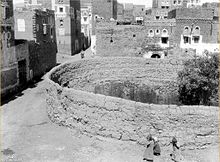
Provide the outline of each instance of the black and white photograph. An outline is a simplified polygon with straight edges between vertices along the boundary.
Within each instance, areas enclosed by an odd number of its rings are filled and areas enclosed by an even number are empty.
[[[220,33],[219,14],[220,0],[215,0],[1,0],[1,44],[1,69],[0,148],[0,162],[216,162],[220,162],[219,135],[219,65]]]

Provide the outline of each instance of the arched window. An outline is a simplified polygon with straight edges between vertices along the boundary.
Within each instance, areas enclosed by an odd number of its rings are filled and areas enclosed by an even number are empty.
[[[189,26],[185,26],[184,29],[184,33],[186,33],[190,32],[190,30]]]
[[[196,31],[200,31],[200,27],[198,26],[196,26],[195,29]]]
[[[154,36],[154,32],[153,29],[150,29],[148,33],[150,37],[153,37]]]
[[[160,34],[160,30],[158,29],[156,29],[155,32],[157,35]]]
[[[162,32],[162,34],[165,34],[163,35],[168,34],[168,30],[167,29],[163,29]]]
[[[186,26],[185,25],[184,30],[189,30],[189,28],[190,27]]]

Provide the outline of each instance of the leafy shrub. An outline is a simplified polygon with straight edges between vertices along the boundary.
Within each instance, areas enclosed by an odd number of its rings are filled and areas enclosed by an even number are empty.
[[[218,54],[211,54],[213,55],[208,55],[205,57],[194,58],[189,60],[184,63],[184,69],[178,73],[179,97],[179,99],[182,104],[191,105],[201,105],[199,104],[208,105],[218,105],[218,82],[219,76],[218,65],[219,61],[218,58]]]

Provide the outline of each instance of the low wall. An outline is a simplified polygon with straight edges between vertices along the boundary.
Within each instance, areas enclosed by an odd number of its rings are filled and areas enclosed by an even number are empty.
[[[145,104],[133,101],[87,92],[70,88],[62,87],[50,79],[51,74],[57,71],[57,68],[51,71],[46,78],[48,82],[48,85],[46,89],[47,95],[47,109],[50,119],[57,124],[80,130],[81,132],[96,136],[96,135],[113,138],[125,141],[134,141],[140,144],[144,144],[146,141],[146,136],[150,133],[158,137],[162,146],[169,145],[172,136],[176,136],[180,145],[187,149],[196,149],[219,143],[218,142],[218,107],[192,106],[161,105]],[[59,66],[58,69],[63,67]]]

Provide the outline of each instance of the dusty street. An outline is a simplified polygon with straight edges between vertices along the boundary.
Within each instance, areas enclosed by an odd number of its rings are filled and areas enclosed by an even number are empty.
[[[86,161],[95,162],[132,162],[141,161],[142,158],[143,148],[133,143],[126,143],[113,140],[94,137],[82,136],[75,130],[71,130],[64,127],[61,127],[51,122],[47,116],[45,98],[45,91],[44,93],[46,82],[43,80],[30,87],[25,90],[14,99],[1,106],[2,116],[2,137],[3,141],[1,146],[4,162],[88,162]],[[202,157],[205,162],[217,162],[218,155],[217,146],[208,150],[204,150],[196,153],[192,151],[185,153],[190,157],[193,155]],[[80,54],[73,57],[67,56],[62,56],[58,55],[58,64],[67,61],[80,59]],[[89,58],[91,53],[88,49],[84,58]],[[165,152],[163,157],[167,157],[170,152]],[[167,161],[165,158],[161,161]]]
[[[1,109],[2,111],[2,148],[3,161],[8,162],[48,162],[89,161],[122,161],[127,158],[134,162],[135,160],[127,156],[128,149],[124,149],[125,146],[113,141],[102,141],[105,139],[97,139],[84,136],[80,136],[78,132],[59,126],[51,122],[47,116],[45,102],[45,97],[44,88],[46,84],[44,80],[43,80],[23,91],[16,96],[11,100],[2,105]],[[58,55],[58,64],[67,61],[81,59],[79,55],[71,57]],[[91,52],[88,50],[85,55],[85,58],[89,58]],[[129,153],[131,157],[137,159],[137,155]],[[110,144],[106,146],[106,142]],[[124,151],[124,155],[120,153]]]

